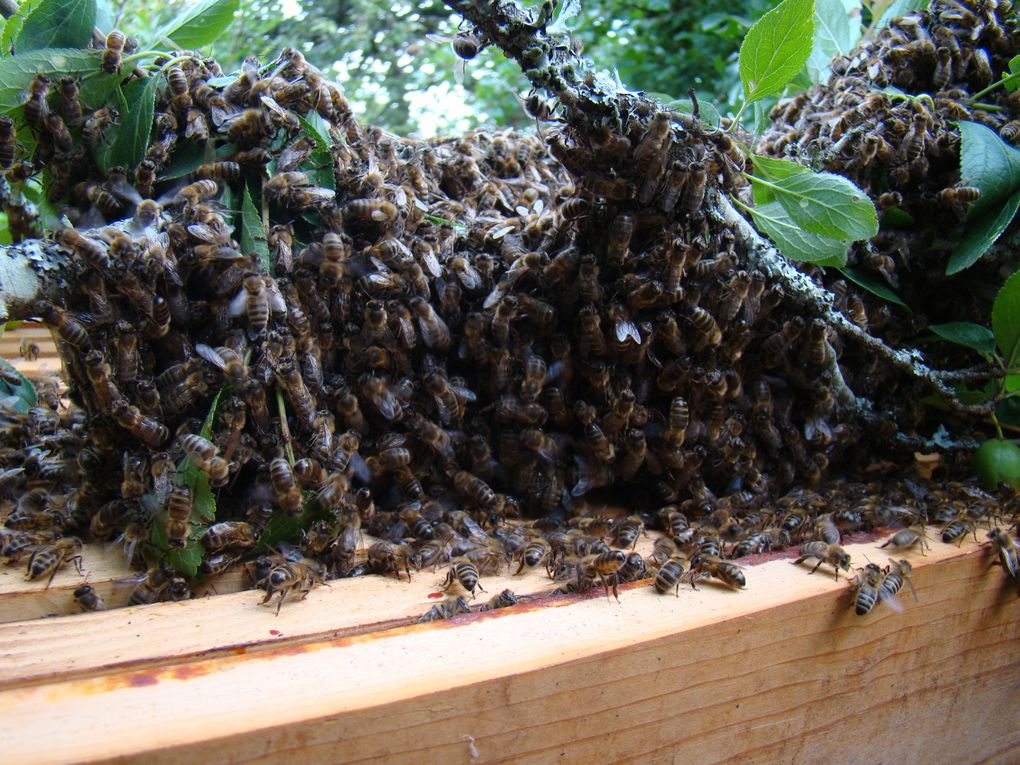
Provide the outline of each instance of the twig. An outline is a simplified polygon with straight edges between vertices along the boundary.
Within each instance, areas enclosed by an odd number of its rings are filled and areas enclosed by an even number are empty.
[[[733,227],[746,243],[749,264],[764,271],[767,275],[783,284],[789,298],[826,322],[843,336],[853,340],[894,367],[929,385],[942,395],[954,410],[970,414],[985,415],[991,413],[991,403],[967,405],[958,399],[957,394],[950,384],[959,378],[959,372],[944,372],[932,369],[924,363],[917,349],[910,351],[890,348],[885,342],[867,333],[834,307],[834,295],[819,286],[809,277],[798,270],[769,243],[755,231],[748,221],[739,214],[725,195],[713,191],[709,200],[719,220]]]

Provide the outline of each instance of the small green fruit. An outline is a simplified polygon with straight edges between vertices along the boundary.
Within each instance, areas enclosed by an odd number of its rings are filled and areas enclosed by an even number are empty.
[[[991,491],[996,489],[999,482],[1005,481],[1020,490],[1020,447],[1010,441],[995,439],[990,439],[982,444],[975,453],[973,459],[973,466],[985,489]]]

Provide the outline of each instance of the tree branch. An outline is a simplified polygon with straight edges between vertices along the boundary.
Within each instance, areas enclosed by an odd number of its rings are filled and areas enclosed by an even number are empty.
[[[991,413],[992,404],[967,405],[960,401],[950,383],[960,379],[960,373],[934,370],[927,366],[916,348],[910,351],[891,348],[880,339],[868,334],[835,308],[833,295],[818,285],[783,256],[740,215],[725,195],[715,192],[711,196],[714,210],[720,221],[732,226],[746,243],[749,263],[785,285],[790,298],[816,316],[824,320],[839,333],[877,355],[888,364],[933,387],[955,411],[984,416]]]

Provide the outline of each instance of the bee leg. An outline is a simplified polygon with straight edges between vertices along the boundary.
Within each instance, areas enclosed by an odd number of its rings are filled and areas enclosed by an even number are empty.
[[[816,572],[824,561],[820,559],[819,560],[818,562],[815,566],[808,574],[812,574]],[[838,578],[838,573],[837,576]]]
[[[283,604],[287,597],[290,591],[289,589],[281,590],[281,596],[278,605],[276,613],[278,617]]]
[[[81,575],[83,574],[82,563],[82,556],[76,555],[70,559],[75,565],[78,574]]]

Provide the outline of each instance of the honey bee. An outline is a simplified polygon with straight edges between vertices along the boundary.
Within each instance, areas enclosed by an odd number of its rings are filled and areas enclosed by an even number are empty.
[[[892,546],[899,549],[907,549],[920,544],[921,554],[925,555],[925,549],[930,546],[922,529],[915,530],[908,527],[897,532],[879,547],[884,548],[888,546]]]
[[[509,589],[504,589],[484,604],[477,609],[481,612],[505,608],[517,605],[519,601],[518,597]]]
[[[302,510],[302,499],[300,490],[297,485],[290,465],[285,458],[275,458],[270,463],[270,476],[279,506],[290,516],[298,516]]]
[[[272,567],[265,578],[266,593],[260,604],[269,603],[273,595],[280,593],[276,614],[279,614],[283,604],[292,592],[300,591],[302,595],[301,600],[305,599],[314,586],[325,581],[327,573],[325,567],[315,561],[304,558],[297,560],[287,560]]]
[[[141,497],[147,490],[148,466],[144,457],[126,452],[123,457],[123,477],[121,485],[121,496],[126,499]]]
[[[54,327],[61,340],[85,351],[91,349],[91,343],[88,332],[83,325],[67,311],[46,300],[38,300],[35,305],[35,311],[44,321]]]
[[[167,562],[163,561],[149,570],[138,579],[129,597],[129,605],[145,605],[157,602],[166,590],[175,575],[173,568]]]
[[[44,544],[33,551],[27,565],[26,578],[32,580],[49,575],[46,588],[48,589],[59,569],[68,562],[74,563],[78,573],[82,574],[82,552],[83,546],[81,540],[76,537],[70,536],[57,539],[50,543]]]
[[[106,46],[102,56],[102,70],[108,73],[113,74],[119,71],[121,65],[122,55],[127,37],[120,30],[114,29],[106,36]]]
[[[976,526],[974,521],[964,516],[958,516],[946,524],[943,528],[941,534],[942,542],[948,544],[956,541],[959,547],[968,534],[966,533],[972,533],[977,543]]]
[[[1015,581],[1020,580],[1020,564],[1018,564],[1017,543],[1005,532],[997,528],[989,531],[987,535],[988,543],[995,552],[999,563],[1010,578]]]
[[[49,113],[47,101],[47,95],[49,91],[50,82],[49,78],[42,74],[37,74],[30,82],[28,88],[28,97],[24,105],[24,119],[32,127],[38,130],[43,130],[46,117]]]
[[[831,545],[821,541],[813,541],[804,544],[800,547],[798,559],[793,564],[799,564],[811,558],[817,559],[817,563],[810,573],[816,572],[822,563],[826,563],[833,567],[835,576],[838,581],[839,569],[849,571],[851,564],[850,557],[843,548],[837,545]]]
[[[179,447],[192,461],[201,472],[205,473],[211,486],[215,488],[225,486],[229,479],[229,467],[227,461],[220,456],[218,448],[211,442],[200,435],[192,434],[185,434],[180,436],[177,443]]]
[[[255,529],[248,523],[241,521],[224,521],[212,525],[206,530],[201,539],[202,545],[208,553],[216,553],[229,549],[234,551],[251,548],[256,544],[257,538]]]
[[[627,257],[629,245],[635,229],[636,224],[634,216],[628,213],[620,213],[613,221],[608,234],[606,261],[614,267],[620,267]]]
[[[39,357],[40,349],[38,345],[32,342],[27,338],[23,338],[19,345],[19,355],[25,360],[30,362],[34,361]]]
[[[169,438],[169,430],[165,425],[149,417],[142,415],[137,406],[130,405],[126,398],[121,397],[113,401],[110,407],[110,413],[119,425],[130,432],[149,447],[156,449]]]
[[[693,587],[698,580],[707,577],[718,579],[732,588],[739,589],[746,587],[746,579],[740,566],[729,561],[720,559],[716,556],[697,553],[691,560],[690,580]]]
[[[897,603],[896,596],[905,581],[910,586],[916,602],[917,596],[909,577],[912,571],[912,567],[908,560],[890,561],[883,571],[879,592],[879,597],[890,604],[896,610],[903,610],[895,605]]]
[[[344,274],[346,261],[350,253],[350,245],[344,242],[340,235],[334,232],[329,232],[324,235],[322,243],[323,259],[320,269],[320,275],[326,284],[332,286],[339,284]]]
[[[228,347],[221,347],[214,349],[202,343],[197,343],[195,349],[199,356],[211,364],[223,373],[224,381],[236,390],[243,391],[246,387],[250,378],[248,367],[243,358],[236,350]]]
[[[73,596],[76,603],[81,609],[84,612],[106,610],[106,604],[91,585],[86,584],[75,589]]]
[[[701,207],[704,200],[707,185],[708,173],[704,162],[697,161],[691,163],[688,167],[688,173],[681,197],[681,208],[688,215],[694,215]]]
[[[58,113],[52,112],[47,114],[44,120],[44,125],[47,132],[58,150],[66,154],[71,152],[74,147],[74,140],[63,119]]]
[[[481,479],[466,471],[460,470],[455,472],[452,478],[453,487],[457,492],[473,501],[481,507],[492,507],[496,502],[496,495],[489,485]]]
[[[655,590],[663,595],[673,588],[676,597],[679,597],[679,588],[687,572],[687,559],[677,552],[669,556],[659,569],[653,583]]]
[[[880,589],[883,579],[883,571],[877,564],[869,563],[854,576],[854,593],[853,604],[855,608],[855,613],[859,616],[863,616],[871,612],[878,602],[880,595]]]
[[[453,561],[442,585],[443,589],[448,595],[465,591],[471,594],[471,598],[474,598],[476,589],[484,591],[479,582],[479,570],[475,564],[466,558],[462,558]]]
[[[690,309],[689,318],[692,325],[701,336],[696,346],[698,349],[718,346],[722,341],[722,332],[714,316],[706,310],[698,306],[694,306]]]
[[[82,140],[87,147],[95,147],[102,139],[104,133],[108,127],[119,122],[119,112],[111,107],[103,107],[91,113],[85,120],[82,126]]]
[[[442,350],[448,349],[452,341],[449,328],[444,321],[440,318],[431,305],[425,298],[418,296],[411,299],[409,307],[417,319],[422,339],[426,346],[433,349]]]
[[[247,108],[240,112],[232,115],[223,121],[219,130],[226,129],[228,140],[239,147],[242,151],[251,150],[260,145],[270,134],[272,127],[264,111],[260,108]]]
[[[622,548],[635,548],[638,540],[644,532],[644,520],[639,516],[630,516],[614,525],[612,532],[613,545]]]
[[[579,588],[582,579],[593,580],[597,577],[605,588],[607,600],[609,596],[610,584],[615,598],[619,603],[618,590],[618,572],[625,564],[628,556],[620,550],[608,550],[600,553],[585,556],[578,565],[578,578]]]
[[[395,573],[399,579],[401,567],[407,575],[409,581],[411,580],[410,569],[411,562],[417,559],[413,548],[407,545],[384,541],[379,541],[370,546],[367,552],[368,563],[373,569],[382,573]]]
[[[455,598],[448,598],[442,603],[434,605],[431,609],[418,619],[418,623],[425,623],[447,619],[457,615],[469,613],[470,609],[467,602],[461,597]]]
[[[17,146],[15,125],[12,119],[6,116],[0,116],[0,167],[6,169],[12,167],[16,154]]]
[[[181,549],[185,547],[190,531],[189,523],[193,509],[193,497],[190,487],[182,485],[176,487],[171,493],[167,503],[167,514],[169,518],[167,525],[168,545],[173,548]]]

